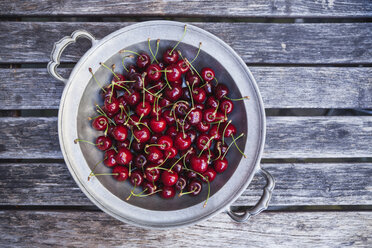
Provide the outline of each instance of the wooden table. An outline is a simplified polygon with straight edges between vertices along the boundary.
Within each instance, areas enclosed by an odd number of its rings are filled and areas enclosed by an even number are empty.
[[[372,109],[372,2],[368,0],[262,1],[172,1],[105,1],[35,0],[25,1],[0,1],[0,157],[0,247],[26,246],[39,247],[51,245],[95,247],[117,246],[140,247],[176,247],[180,246],[227,247],[317,247],[372,246],[372,116],[351,109]],[[276,178],[276,187],[268,210],[242,224],[235,223],[224,213],[194,226],[180,229],[163,231],[144,230],[121,223],[96,208],[84,195],[70,176],[62,157],[57,136],[57,109],[64,85],[48,75],[46,68],[53,43],[77,29],[86,29],[99,38],[131,23],[151,19],[170,19],[194,24],[220,37],[235,49],[249,66],[259,85],[267,112],[267,137],[262,164]],[[263,180],[258,175],[234,206],[244,208],[254,205],[262,192]],[[64,52],[62,70],[65,76],[90,45],[85,41],[80,41]]]

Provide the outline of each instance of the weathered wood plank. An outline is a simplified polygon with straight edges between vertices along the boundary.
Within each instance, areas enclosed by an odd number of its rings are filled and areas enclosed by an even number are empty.
[[[262,164],[274,177],[276,181],[276,187],[269,206],[343,205],[372,205],[372,163],[344,163],[338,164],[334,163],[304,164],[295,163],[293,164]],[[0,164],[0,205],[41,205],[50,206],[54,205],[61,206],[65,205],[72,206],[90,206],[94,205],[85,196],[71,177],[65,163],[35,163],[27,164],[21,163],[19,164]],[[233,205],[238,206],[251,206],[260,198],[265,181],[257,174],[249,187]]]
[[[372,108],[372,68],[338,67],[252,67],[250,68],[258,83],[264,100],[264,104],[266,108]],[[46,69],[0,69],[0,102],[2,102],[0,109],[58,109],[59,105],[59,101],[64,87],[63,83],[56,80],[49,75]],[[70,73],[71,69],[60,69],[62,74],[67,75]]]
[[[291,24],[255,23],[194,23],[198,26],[216,35],[234,48],[247,63],[267,63],[272,64],[281,63],[330,64],[349,63],[355,64],[372,62],[372,23],[345,23],[339,24],[335,23]],[[1,22],[0,27],[0,41],[0,63],[48,62],[53,43],[59,40],[66,35],[70,35],[75,29],[85,29],[96,35],[99,39],[110,33],[130,24],[128,23],[89,23],[80,22],[74,23],[52,22]],[[62,58],[62,62],[76,62],[90,46],[89,42],[85,40],[70,48]]]
[[[371,17],[372,9],[372,5],[370,1],[366,0],[349,1],[345,0],[331,1],[308,1],[304,0],[292,1],[279,0],[275,1],[261,1],[257,0],[251,1],[238,0],[231,4],[230,2],[219,0],[211,2],[207,1],[153,1],[143,0],[137,1],[131,0],[127,1],[113,0],[109,3],[104,1],[90,0],[84,2],[84,4],[76,0],[68,0],[59,1],[57,5],[53,0],[41,1],[37,0],[27,1],[16,0],[11,2],[4,2],[0,3],[0,15],[23,16],[64,16],[62,15],[93,16],[111,15],[118,16],[164,16],[187,17],[290,17]]]
[[[267,117],[267,134],[265,148],[263,158],[298,158],[367,157],[372,157],[372,138],[371,134],[372,128],[372,117],[366,116],[341,117]],[[0,158],[6,159],[17,158],[62,158],[57,135],[57,117],[45,118],[39,118],[35,117],[25,118],[9,118],[5,117],[0,119],[0,135],[2,138],[0,141]]]
[[[102,212],[37,211],[0,211],[0,243],[1,247],[28,246],[41,247],[55,245],[61,246],[88,247],[92,246],[102,247],[125,246],[129,242],[131,247],[173,247],[176,243],[176,247],[188,247],[192,246],[203,247],[245,247],[249,246],[256,247],[311,247],[315,244],[319,247],[370,247],[372,243],[371,235],[372,229],[372,212],[290,212],[286,213],[278,212],[264,212],[253,218],[247,223],[235,223],[224,213],[219,214],[211,219],[190,227],[179,229],[172,229],[164,231],[145,229],[130,226],[116,220]]]

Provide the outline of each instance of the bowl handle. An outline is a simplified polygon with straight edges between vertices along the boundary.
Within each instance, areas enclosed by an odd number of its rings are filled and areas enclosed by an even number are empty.
[[[241,214],[238,214],[232,211],[231,208],[227,210],[228,215],[234,220],[237,222],[244,222],[248,220],[251,216],[254,216],[267,209],[270,200],[275,186],[275,181],[272,175],[267,171],[260,167],[259,172],[265,178],[267,182],[265,188],[264,186],[263,194],[257,204],[252,208],[248,210],[245,210],[245,212]]]
[[[60,64],[60,59],[61,55],[64,50],[69,44],[74,43],[76,42],[77,38],[82,37],[89,39],[92,43],[93,46],[94,44],[99,41],[95,39],[93,35],[88,32],[84,30],[76,30],[70,35],[72,36],[67,36],[63,38],[54,44],[51,54],[50,58],[50,62],[48,63],[47,67],[49,74],[58,80],[63,82],[66,84],[68,80],[68,79],[64,78],[57,72],[57,68]]]

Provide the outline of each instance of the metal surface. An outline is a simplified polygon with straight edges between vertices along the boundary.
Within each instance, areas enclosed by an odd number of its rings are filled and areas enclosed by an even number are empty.
[[[120,183],[109,177],[101,177],[88,181],[87,179],[93,167],[103,156],[102,152],[85,143],[74,144],[74,139],[79,138],[93,141],[98,135],[97,131],[93,130],[87,118],[95,115],[94,103],[103,103],[98,95],[99,87],[93,80],[88,70],[91,66],[97,79],[106,84],[112,76],[108,70],[100,66],[98,62],[104,62],[109,65],[115,64],[118,71],[122,71],[122,59],[126,54],[117,53],[122,49],[148,52],[147,40],[151,37],[153,50],[155,47],[155,40],[161,38],[159,54],[176,43],[183,34],[184,23],[165,21],[151,21],[128,26],[113,33],[98,41],[92,40],[93,45],[78,62],[71,73],[62,96],[59,111],[58,129],[61,148],[67,165],[74,179],[85,194],[98,206],[104,211],[120,220],[135,225],[148,228],[167,228],[188,225],[204,220],[226,209],[237,199],[250,183],[256,171],[260,169],[259,163],[265,140],[265,115],[262,100],[253,76],[240,57],[225,43],[213,35],[192,25],[188,25],[187,33],[179,47],[185,57],[190,59],[195,56],[199,42],[203,43],[202,51],[193,65],[199,70],[206,65],[213,68],[219,81],[228,85],[232,97],[250,96],[250,100],[236,102],[234,110],[230,117],[235,124],[239,133],[245,133],[245,137],[239,140],[239,146],[243,147],[247,158],[243,159],[239,151],[231,150],[228,155],[229,167],[225,172],[217,176],[215,180],[211,185],[211,196],[207,205],[203,208],[207,190],[203,190],[202,194],[196,197],[187,196],[164,200],[157,196],[142,198],[132,197],[129,201],[125,200],[132,188],[128,182]],[[98,166],[95,172],[107,172],[111,170],[103,166]],[[60,53],[64,49],[56,49],[54,53]],[[124,62],[130,64],[135,61],[129,59]],[[56,78],[63,81],[63,79],[52,74]],[[264,209],[267,204],[259,208]]]

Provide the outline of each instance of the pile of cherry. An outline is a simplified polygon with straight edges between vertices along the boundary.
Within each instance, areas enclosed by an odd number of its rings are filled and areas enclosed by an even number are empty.
[[[99,150],[104,151],[104,165],[113,169],[111,173],[95,174],[93,170],[88,179],[93,176],[111,175],[118,181],[129,180],[133,187],[128,199],[132,196],[141,197],[158,193],[164,198],[173,198],[179,191],[179,196],[187,194],[195,196],[201,193],[203,186],[208,185],[208,198],[210,191],[210,184],[215,178],[218,173],[222,173],[228,168],[228,162],[225,156],[231,146],[235,144],[236,148],[241,152],[235,141],[244,134],[235,137],[237,130],[228,117],[234,108],[233,99],[228,98],[229,90],[225,84],[219,83],[215,77],[215,72],[210,68],[204,67],[199,73],[194,67],[178,50],[170,48],[163,52],[162,60],[157,60],[155,56],[151,59],[149,55],[144,52],[140,53],[124,50],[120,52],[130,54],[123,59],[124,75],[115,71],[115,66],[102,65],[112,72],[113,76],[110,85],[102,87],[90,69],[93,77],[100,86],[103,105],[95,107],[99,115],[91,118],[93,128],[104,133],[93,143]],[[135,64],[125,67],[124,60],[130,58],[134,58]],[[228,146],[225,141],[229,137],[232,142]],[[141,193],[135,193],[135,187],[143,189],[136,191]]]

